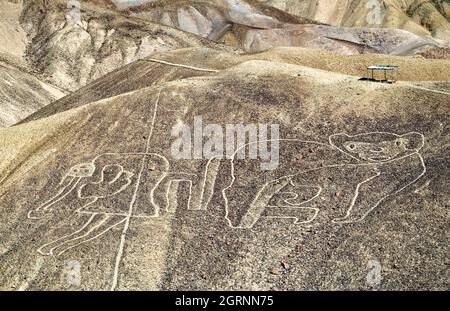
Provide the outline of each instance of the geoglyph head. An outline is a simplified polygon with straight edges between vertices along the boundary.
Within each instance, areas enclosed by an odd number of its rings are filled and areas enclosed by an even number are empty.
[[[389,161],[398,158],[417,152],[424,146],[424,138],[422,134],[413,132],[402,135],[382,132],[373,132],[375,133],[370,133],[354,135],[340,134],[330,135],[330,144],[345,153],[356,159],[372,163]]]
[[[92,177],[95,170],[95,166],[93,163],[87,162],[89,163],[83,163],[73,166],[67,174],[66,176],[75,177]]]

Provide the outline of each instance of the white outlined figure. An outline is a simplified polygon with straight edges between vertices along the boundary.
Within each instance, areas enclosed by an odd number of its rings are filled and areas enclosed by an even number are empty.
[[[181,207],[182,202],[185,203],[187,210],[192,210],[199,209],[192,206],[193,193],[193,188],[198,182],[198,178],[196,174],[184,173],[171,173],[166,176],[165,180],[161,183],[160,192],[165,194],[164,199],[159,202],[159,206],[160,210],[163,210],[168,213],[175,214],[177,210]],[[187,194],[181,199],[181,186],[186,185],[189,190]]]
[[[414,183],[426,173],[426,166],[419,152],[424,144],[424,137],[421,133],[413,132],[402,135],[385,132],[373,132],[356,135],[336,134],[329,136],[330,151],[333,149],[346,157],[347,161],[304,170],[297,168],[298,172],[277,178],[270,178],[259,187],[257,192],[252,195],[251,200],[233,199],[234,194],[251,191],[255,186],[249,187],[245,177],[252,174],[244,164],[236,171],[236,162],[234,158],[230,161],[232,179],[230,184],[221,191],[225,202],[225,216],[231,228],[251,228],[261,217],[293,219],[295,223],[311,223],[319,214],[319,205],[323,208],[327,206],[345,208],[344,216],[333,219],[333,223],[348,223],[362,221],[375,208],[387,198],[396,194]],[[314,145],[323,147],[324,143],[298,140],[284,140],[284,144],[297,144]],[[298,215],[305,212],[311,214],[311,217]],[[334,193],[339,194],[341,190],[345,195],[330,195]]]
[[[88,162],[75,165],[63,176],[57,187],[55,195],[28,213],[28,219],[39,219],[48,214],[61,212],[78,216],[77,223],[82,223],[76,228],[67,228],[64,233],[57,238],[41,246],[37,251],[43,255],[59,256],[76,247],[99,238],[106,234],[115,228],[122,227],[118,249],[115,258],[115,264],[110,289],[115,290],[119,282],[120,266],[124,251],[127,233],[132,218],[151,219],[158,217],[163,213],[173,213],[185,197],[180,197],[178,189],[180,185],[188,184],[189,188],[187,201],[189,210],[205,211],[213,193],[220,162],[210,163],[200,161],[193,166],[191,161],[185,166],[179,164],[174,173],[170,171],[169,162],[165,157],[155,153],[150,153],[150,141],[153,135],[161,92],[159,92],[155,104],[147,139],[143,153],[104,153],[97,156]],[[181,172],[183,171],[195,171],[195,174]]]
[[[39,218],[48,213],[65,212],[66,205],[86,218],[86,223],[79,229],[42,246],[37,251],[44,255],[60,255],[70,249],[99,237],[115,227],[123,223],[128,214],[129,205],[135,194],[134,190],[137,186],[137,182],[144,183],[145,187],[141,186],[142,193],[137,192],[138,202],[132,216],[137,217],[151,218],[159,216],[159,208],[154,202],[153,193],[165,177],[169,168],[169,164],[166,158],[157,154],[129,154],[108,153],[97,156],[90,162],[76,165],[63,177],[56,195],[34,210],[29,212],[28,217],[32,219]],[[136,178],[140,163],[145,163],[139,182]]]
[[[101,172],[101,176],[99,181],[84,184],[78,188],[78,198],[91,198],[96,199],[109,197],[117,194],[123,191],[132,183],[133,172],[125,171],[122,165],[116,164],[108,164],[103,167]]]
[[[313,222],[319,214],[319,208],[308,206],[308,203],[319,197],[321,194],[323,189],[319,186],[305,186],[301,188],[296,187],[289,179],[282,189],[273,196],[266,207],[264,217],[269,218],[290,218],[294,220],[294,224],[307,224]],[[292,190],[288,189],[292,186]]]
[[[143,153],[102,153],[90,162],[75,165],[61,180],[57,194],[27,214],[29,219],[37,219],[48,212],[60,210],[67,206],[82,218],[86,219],[84,224],[78,229],[67,234],[40,247],[37,251],[44,255],[60,255],[68,250],[101,237],[119,225],[123,225],[113,271],[111,290],[115,290],[118,284],[121,262],[131,219],[135,217],[151,218],[159,216],[159,206],[154,202],[155,190],[166,175],[169,168],[169,163],[166,158],[158,154],[150,152],[150,143],[153,136],[161,93],[159,89],[154,105]],[[72,200],[68,205],[61,204],[63,200],[69,200],[71,196]],[[147,183],[146,188],[140,186]],[[65,179],[69,179],[68,184]],[[138,214],[143,211],[143,215]]]
[[[206,211],[208,204],[214,193],[214,188],[221,161],[208,161],[205,166],[203,161],[198,161],[196,169],[190,168],[197,173],[179,172],[169,172],[159,184],[157,189],[155,189],[155,203],[159,210],[171,214],[175,214],[178,209],[184,205],[185,210],[198,211]]]

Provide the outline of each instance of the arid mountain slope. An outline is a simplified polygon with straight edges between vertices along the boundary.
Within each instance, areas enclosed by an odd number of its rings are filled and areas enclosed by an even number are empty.
[[[20,25],[19,20],[20,15],[22,10],[22,5],[21,0],[0,0],[0,36],[1,40],[0,49],[0,53],[7,53],[12,55],[20,59],[24,57],[25,50],[27,41],[26,34]]]
[[[181,31],[119,14],[108,9],[104,2],[99,6],[83,1],[81,10],[77,12],[77,1],[22,1],[0,0],[0,127],[11,125],[67,93],[75,90],[113,70],[140,58],[147,56],[155,52],[193,46],[223,47],[209,41]],[[109,8],[116,8],[111,2]]]
[[[22,122],[26,122],[48,116],[81,106],[90,102],[108,98],[165,82],[196,76],[202,76],[210,73],[203,70],[193,70],[189,68],[197,68],[201,69],[205,67],[211,70],[222,70],[234,65],[251,60],[275,61],[288,64],[305,66],[362,78],[366,73],[366,68],[372,64],[387,63],[399,66],[397,78],[404,81],[449,81],[450,62],[446,60],[430,60],[414,57],[404,57],[381,55],[361,55],[345,56],[327,53],[326,51],[298,48],[278,48],[270,51],[254,54],[247,54],[237,55],[221,51],[206,49],[190,48],[158,53],[123,67],[95,81],[75,92],[41,109]]]
[[[286,14],[272,7],[262,5],[256,1],[230,0],[187,1],[183,0],[168,1],[153,1],[123,9],[124,12],[145,19],[164,24],[214,40],[237,46],[249,52],[257,52],[267,50],[273,47],[292,46],[326,49],[341,54],[355,54],[371,52],[399,55],[409,55],[421,50],[436,46],[448,46],[448,42],[434,40],[430,37],[422,37],[409,32],[393,29],[350,28],[320,25],[316,22],[293,15]]]
[[[445,289],[449,287],[448,252],[448,175],[443,173],[449,162],[449,83],[429,82],[420,86],[405,82],[390,85],[360,81],[358,77],[317,70],[284,62],[281,54],[273,61],[246,58],[200,49],[191,49],[183,53],[169,52],[157,55],[166,63],[139,61],[110,74],[60,103],[63,107],[37,119],[0,131],[0,288],[5,289],[193,289],[382,289]],[[194,117],[202,117],[203,126],[215,125],[216,133],[227,124],[256,124],[279,125],[280,132],[267,137],[279,155],[279,164],[271,171],[260,170],[263,158],[242,160],[179,159],[173,149],[174,129],[193,128]],[[375,285],[366,284],[367,265],[373,259],[383,265],[383,281]],[[80,283],[68,283],[65,276],[76,265],[81,274]],[[124,76],[135,77],[136,85],[124,80]],[[110,92],[116,86],[122,91]]]
[[[355,76],[364,77],[366,74],[366,68],[374,64],[390,64],[398,66],[398,79],[405,81],[446,81],[450,80],[450,61],[439,59],[428,60],[418,56],[398,56],[377,54],[359,55],[338,55],[321,50],[292,48],[278,48],[273,50],[253,56],[248,56],[249,58],[258,57],[263,60],[270,60],[286,62],[299,65]]]
[[[27,48],[27,57],[31,64],[45,80],[66,90],[73,91],[115,69],[156,52],[188,47],[202,46],[224,49],[211,41],[189,34],[189,32],[208,38],[217,40],[252,52],[261,51],[280,46],[300,46],[325,49],[335,53],[346,54],[357,54],[371,52],[400,55],[413,54],[428,47],[441,46],[443,43],[419,37],[410,33],[397,30],[378,30],[340,28],[311,24],[313,22],[296,17],[275,9],[262,6],[255,1],[212,1],[202,2],[194,1],[154,2],[139,6],[135,6],[119,13],[112,3],[107,1],[83,1],[79,12],[67,8],[67,2],[59,0],[50,2],[41,0],[37,1],[25,0],[21,20],[22,27],[26,30],[30,43]],[[188,32],[180,31],[168,26],[174,26]],[[151,22],[152,21],[169,25],[165,26]]]
[[[14,124],[48,104],[64,96],[65,93],[53,86],[36,78],[29,70],[24,63],[6,54],[0,53],[0,127],[6,127]]]
[[[19,21],[22,10],[22,1],[16,0],[0,0],[0,127],[5,127],[16,123],[32,113],[64,95],[60,90],[45,82],[34,74],[33,70],[28,66],[25,60],[25,51],[27,43],[26,33],[22,28]]]
[[[191,46],[204,46],[213,47],[217,45],[206,40],[175,29],[122,15],[102,7],[83,1],[81,11],[67,9],[67,1],[57,0],[53,1],[33,0],[25,0],[21,19],[22,25],[28,35],[31,42],[27,50],[27,57],[33,65],[48,81],[65,89],[72,91],[88,83],[117,68],[158,51],[162,51]]]
[[[370,0],[366,1],[352,0],[258,0],[262,3],[276,7],[292,14],[302,16],[325,23],[337,26],[354,27],[373,27],[394,28],[403,29],[421,35],[431,35],[436,38],[446,40],[450,40],[450,2],[443,0]]]

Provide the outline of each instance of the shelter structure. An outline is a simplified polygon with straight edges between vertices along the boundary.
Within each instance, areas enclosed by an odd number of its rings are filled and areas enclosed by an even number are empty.
[[[395,83],[397,80],[397,72],[399,67],[397,66],[385,65],[373,65],[375,66],[371,66],[367,67],[367,80],[379,82]]]

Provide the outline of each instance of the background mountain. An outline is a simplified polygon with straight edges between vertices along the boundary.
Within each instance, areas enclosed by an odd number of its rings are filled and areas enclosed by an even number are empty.
[[[39,1],[24,0],[24,5],[21,19],[21,23],[27,34],[30,41],[27,51],[27,55],[34,68],[49,81],[65,89],[72,91],[109,72],[126,64],[155,52],[193,46],[213,46],[213,43],[187,33],[139,19],[127,17],[110,10],[92,4],[88,1],[82,1],[82,19],[75,21],[68,17],[67,1],[62,0],[50,1],[37,0]]]
[[[25,59],[25,52],[28,42],[26,34],[20,24],[20,17],[22,10],[22,5],[21,1],[5,0],[0,0],[0,36],[1,40],[0,49],[0,127],[10,126],[23,119],[30,114],[65,95],[63,91],[48,82],[44,82],[44,78],[36,76],[33,69],[27,63]]]
[[[25,118],[32,113],[65,95],[63,91],[56,87],[39,79],[27,68],[25,64],[7,54],[0,53],[0,127],[10,126]]]
[[[448,41],[436,41],[422,32],[418,35],[404,31],[392,29],[371,29],[360,26],[361,28],[336,27],[323,25],[311,18],[307,18],[285,13],[272,7],[263,5],[259,1],[241,0],[219,0],[197,1],[174,0],[176,1],[124,1],[117,5],[117,9],[130,15],[174,27],[207,38],[240,48],[248,52],[258,52],[279,46],[293,46],[313,48],[320,48],[343,54],[374,53],[409,55],[431,47],[448,47]],[[109,3],[104,6],[110,7]]]
[[[421,35],[430,35],[436,38],[446,40],[450,40],[450,2],[443,0],[374,0],[369,1],[349,0],[258,0],[262,3],[276,7],[292,14],[302,16],[325,23],[337,26],[350,27],[378,27],[403,29]]]
[[[149,55],[155,52],[193,46],[220,47],[215,43],[172,28],[135,18],[125,17],[115,11],[106,9],[104,1],[101,8],[88,2],[82,2],[83,18],[78,22],[73,20],[68,9],[69,2],[62,0],[56,1],[32,0],[0,0],[0,37],[2,41],[0,48],[0,87],[0,126],[9,126],[19,121],[31,113],[68,93],[77,89],[109,72],[133,61]]]
[[[24,57],[24,54],[27,42],[26,34],[20,25],[19,18],[22,11],[22,6],[20,1],[12,0],[2,0],[0,3],[0,36],[2,39],[2,43],[0,46],[0,52],[7,53],[16,57],[20,59]]]

